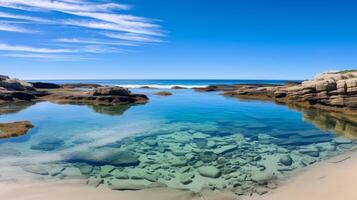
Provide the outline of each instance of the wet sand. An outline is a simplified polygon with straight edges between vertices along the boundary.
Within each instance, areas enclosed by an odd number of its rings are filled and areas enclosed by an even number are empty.
[[[136,191],[114,191],[103,187],[95,188],[71,181],[63,182],[48,182],[20,181],[12,181],[0,182],[0,199],[13,200],[94,200],[100,199],[107,200],[203,200],[231,200],[235,199],[252,200],[336,200],[340,199],[347,200],[357,200],[357,151],[354,151],[305,168],[283,183],[281,187],[262,196],[253,195],[252,197],[238,197],[229,192],[223,192],[219,193],[211,192],[203,192],[201,197],[191,192],[164,188]]]

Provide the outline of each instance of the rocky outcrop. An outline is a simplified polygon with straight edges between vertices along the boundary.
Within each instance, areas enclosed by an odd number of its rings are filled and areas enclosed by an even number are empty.
[[[52,90],[50,95],[45,96],[41,99],[50,101],[55,103],[66,104],[83,104],[106,105],[115,105],[138,104],[148,103],[148,98],[146,95],[138,94],[132,94],[128,89],[120,87],[99,87],[90,91],[86,91],[75,89],[64,89]]]
[[[61,86],[64,88],[89,88],[89,89],[101,87],[101,85],[99,84],[83,83],[70,83],[66,84],[62,84]]]
[[[34,127],[29,121],[18,121],[20,122],[6,123],[0,123],[0,139],[14,137],[26,134],[28,131],[30,129]]]
[[[1,75],[0,78],[0,102],[4,102],[23,101],[31,101],[36,99],[36,98],[47,94],[47,92],[43,91],[37,91],[33,85],[32,84],[22,80],[16,79],[12,79],[6,76]]]
[[[339,72],[335,72],[325,73],[318,75],[312,80],[305,81],[300,84],[292,83],[284,85],[235,85],[227,87],[223,86],[211,87],[204,89],[200,89],[200,91],[212,91],[213,89],[223,91],[225,96],[233,96],[241,98],[256,99],[269,100],[273,100],[279,103],[294,104],[306,107],[313,107],[331,111],[342,112],[348,114],[357,114],[357,71],[351,70],[353,71]]]
[[[2,79],[0,79],[0,87],[5,88],[3,89],[18,91],[34,90],[34,89],[33,85],[25,81],[17,79],[11,79],[5,76],[4,75]]]
[[[67,84],[61,85],[50,83],[38,82],[30,83],[17,79],[10,79],[9,77],[1,75],[0,78],[0,103],[24,101],[37,101],[46,100],[57,103],[80,104],[110,105],[140,104],[148,102],[148,98],[146,95],[136,94],[132,94],[128,89],[120,87],[98,87],[101,85],[95,84]],[[91,90],[83,90],[83,88],[89,89]]]

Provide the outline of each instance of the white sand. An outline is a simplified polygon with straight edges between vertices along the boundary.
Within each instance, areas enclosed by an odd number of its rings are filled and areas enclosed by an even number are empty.
[[[48,182],[21,181],[21,182],[8,181],[6,182],[0,182],[0,200],[95,200],[232,200],[238,198],[230,192],[217,194],[212,192],[204,193],[204,197],[195,196],[192,192],[169,189],[156,189],[137,191],[115,191],[105,188],[95,188],[76,183],[68,182],[64,183]],[[357,151],[355,151],[314,165],[303,170],[287,181],[279,188],[263,196],[244,197],[245,200],[357,200]]]
[[[291,178],[279,188],[265,195],[257,197],[258,196],[253,197],[254,200],[357,200],[357,150],[328,160],[314,165],[303,170]],[[250,200],[253,198],[247,198]]]

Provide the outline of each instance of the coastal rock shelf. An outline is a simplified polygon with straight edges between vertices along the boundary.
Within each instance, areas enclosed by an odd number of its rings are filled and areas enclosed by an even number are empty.
[[[98,87],[93,90],[87,91],[80,90],[76,89],[59,89],[51,90],[50,94],[42,97],[41,99],[61,104],[85,104],[106,105],[115,105],[138,104],[143,104],[148,102],[148,99],[146,95],[138,94],[133,94],[127,89],[120,87]]]
[[[168,187],[189,190],[196,192],[201,192],[205,190],[212,190],[216,191],[229,190],[238,195],[250,195],[254,193],[261,195],[278,186],[278,181],[290,175],[293,171],[330,157],[352,149],[356,147],[356,141],[345,138],[332,138],[329,132],[299,131],[299,140],[292,134],[288,139],[276,130],[276,135],[259,133],[272,128],[266,126],[259,129],[246,129],[253,125],[238,124],[242,128],[250,131],[244,134],[236,133],[227,134],[218,128],[218,124],[171,123],[137,136],[129,137],[123,140],[116,141],[104,146],[71,152],[63,151],[63,162],[38,165],[29,165],[22,168],[28,172],[43,176],[61,179],[87,179],[87,184],[95,187],[102,184],[114,190],[138,190],[157,187]],[[66,143],[57,140],[51,142],[58,144],[57,151],[67,145],[71,146],[71,142],[77,144],[76,139]],[[49,152],[56,149],[41,148],[37,151]],[[298,144],[293,141],[307,141]]]
[[[38,101],[45,100],[57,103],[66,104],[86,104],[113,105],[136,104],[142,104],[148,102],[148,99],[146,95],[138,94],[132,94],[128,89],[120,87],[110,87],[108,86],[104,87],[97,84],[69,84],[59,85],[51,83],[45,83],[39,82],[29,83],[25,81],[16,79],[11,79],[7,76],[0,75],[0,103],[24,101]],[[86,90],[82,89],[86,88]]]
[[[352,115],[357,115],[357,70],[346,71],[325,73],[316,76],[314,80],[305,81],[300,84],[298,83],[289,83],[283,86],[277,85],[262,84],[240,85],[227,85],[209,86],[205,88],[196,88],[197,91],[224,91],[224,95],[244,98],[266,100],[273,100],[280,103],[292,104],[307,107],[313,107],[330,111],[334,111]]]

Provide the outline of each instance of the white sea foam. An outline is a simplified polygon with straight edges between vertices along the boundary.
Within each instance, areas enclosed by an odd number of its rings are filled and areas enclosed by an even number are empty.
[[[127,88],[140,88],[145,87],[161,89],[170,89],[177,86],[177,87],[190,88],[188,89],[195,88],[201,88],[209,86],[207,85],[166,85],[150,84],[134,84],[130,85],[116,85],[119,86]]]

